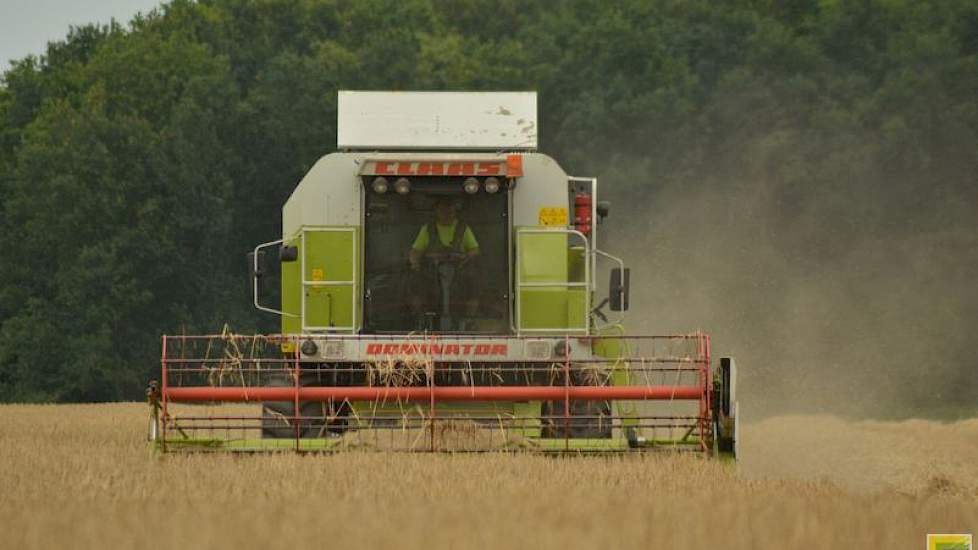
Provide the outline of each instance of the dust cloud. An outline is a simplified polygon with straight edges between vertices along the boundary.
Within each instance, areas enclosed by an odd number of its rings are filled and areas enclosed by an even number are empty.
[[[733,356],[738,360],[741,433],[740,470],[751,478],[827,480],[856,489],[978,494],[978,372],[978,354],[972,334],[978,325],[978,190],[975,163],[943,172],[970,175],[936,184],[908,179],[890,181],[869,169],[832,184],[799,171],[791,181],[751,168],[751,158],[735,162],[725,159],[658,181],[631,171],[610,169],[600,174],[603,198],[613,201],[612,214],[603,227],[600,246],[624,257],[632,269],[631,308],[627,322],[629,333],[662,334],[702,330],[712,335],[714,356]]]
[[[602,190],[614,205],[601,246],[624,256],[632,269],[631,310],[627,321],[629,332],[654,334],[703,330],[712,335],[714,355],[736,357],[741,375],[741,399],[756,418],[789,413],[831,413],[860,418],[957,418],[978,413],[978,352],[971,343],[978,320],[978,207],[969,213],[960,206],[978,205],[978,193],[930,205],[929,210],[954,205],[947,213],[902,208],[911,214],[890,231],[887,221],[865,215],[867,202],[880,201],[876,209],[888,209],[885,187],[868,195],[864,185],[848,192],[808,190],[787,206],[781,190],[764,182],[722,181],[681,182],[657,189],[654,181],[640,192],[611,173]]]

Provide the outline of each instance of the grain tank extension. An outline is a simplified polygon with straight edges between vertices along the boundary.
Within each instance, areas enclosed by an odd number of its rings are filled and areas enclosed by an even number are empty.
[[[702,333],[631,337],[622,324],[629,304],[630,272],[625,260],[602,249],[606,244],[629,257],[647,253],[622,242],[611,243],[604,231],[612,222],[595,178],[569,176],[554,159],[537,151],[537,97],[533,92],[339,92],[337,151],[322,157],[302,179],[282,209],[282,238],[258,245],[249,256],[254,306],[281,319],[280,335],[169,335],[163,337],[162,382],[147,390],[154,413],[150,436],[162,450],[267,450],[336,451],[347,449],[458,451],[509,450],[595,452],[670,449],[733,455],[736,447],[736,367],[730,358],[711,363],[710,338]]]

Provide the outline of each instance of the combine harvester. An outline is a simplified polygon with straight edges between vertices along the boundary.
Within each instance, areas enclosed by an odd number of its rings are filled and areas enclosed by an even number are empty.
[[[320,159],[302,179],[283,208],[282,238],[256,246],[249,258],[255,308],[281,317],[281,335],[163,335],[162,380],[147,391],[153,413],[150,437],[162,451],[334,451],[352,449],[447,451],[521,450],[551,452],[615,452],[670,448],[726,456],[736,455],[735,365],[726,357],[712,366],[709,336],[700,333],[659,336],[627,336],[620,320],[629,303],[629,271],[622,260],[598,248],[598,232],[609,206],[599,201],[597,179],[568,176],[552,158],[537,152],[536,93],[340,92],[338,100],[338,150]],[[280,296],[268,292],[266,281],[280,279]]]

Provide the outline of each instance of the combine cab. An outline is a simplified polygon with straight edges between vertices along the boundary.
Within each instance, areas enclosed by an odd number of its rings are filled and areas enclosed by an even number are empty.
[[[152,409],[151,437],[162,450],[329,451],[352,449],[476,451],[515,450],[597,452],[661,448],[733,455],[736,447],[735,365],[729,358],[711,365],[709,336],[701,333],[660,336],[627,336],[620,321],[629,303],[629,270],[620,259],[598,248],[598,230],[609,209],[597,200],[597,179],[568,176],[553,159],[536,151],[537,122],[535,93],[413,93],[339,92],[338,152],[322,157],[298,185],[283,209],[283,238],[257,246],[249,258],[255,308],[281,317],[281,335],[163,336],[162,383],[147,390]]]

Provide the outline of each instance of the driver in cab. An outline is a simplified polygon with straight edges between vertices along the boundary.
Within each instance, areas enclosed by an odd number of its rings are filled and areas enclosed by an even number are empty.
[[[414,241],[409,254],[409,259],[412,270],[416,271],[420,269],[422,260],[431,246],[431,232],[437,233],[438,237],[435,247],[440,252],[455,252],[464,254],[465,261],[480,255],[479,245],[472,231],[465,223],[458,220],[454,203],[450,198],[440,198],[434,203],[435,220],[424,225],[420,229]]]
[[[461,268],[480,255],[479,243],[471,229],[457,217],[455,203],[450,197],[440,197],[434,203],[435,220],[421,226],[409,252],[409,263],[416,282],[412,296],[412,309],[417,313],[421,312],[425,301],[429,304],[437,303],[437,300],[425,299],[437,296],[438,282],[425,277],[421,267],[426,256],[457,257]],[[470,269],[462,269],[458,287],[464,297],[467,315],[474,316],[478,301],[474,298],[474,289],[470,288],[474,282]]]

